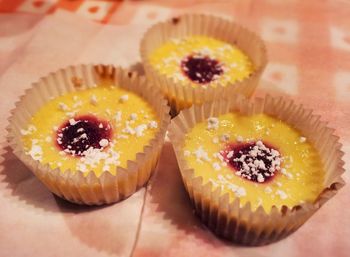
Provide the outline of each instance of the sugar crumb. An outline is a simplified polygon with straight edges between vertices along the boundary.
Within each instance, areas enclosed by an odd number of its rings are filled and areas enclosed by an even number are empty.
[[[58,106],[59,110],[64,111],[68,111],[69,110],[68,106],[64,103],[60,102]]]
[[[29,125],[27,129],[27,130],[22,129],[21,128],[20,133],[25,136],[26,135],[27,135],[31,134],[37,130],[35,126],[33,125]]]
[[[243,142],[244,140],[242,136],[237,136],[236,139],[237,142]]]
[[[213,143],[215,144],[219,143],[219,138],[218,137],[214,137],[212,140]]]
[[[147,125],[143,124],[140,125],[135,128],[135,133],[137,137],[140,137],[144,135],[144,130],[148,129],[147,128]]]
[[[119,102],[122,103],[126,102],[129,98],[130,97],[126,94],[124,95],[123,95],[119,98]]]
[[[149,122],[148,125],[149,128],[154,128],[154,129],[158,127],[158,123],[155,121],[153,120]]]
[[[283,200],[289,197],[287,195],[284,191],[281,190],[277,190],[276,193],[279,197]]]
[[[215,168],[213,169],[217,171],[221,169],[220,164],[218,162],[214,162],[212,165],[212,167]]]
[[[191,152],[190,154],[190,151],[186,150],[184,152],[184,156],[187,156],[185,157],[190,156]]]
[[[211,117],[207,119],[207,129],[210,130],[217,130],[219,126],[219,119],[214,117]]]
[[[92,95],[90,98],[90,103],[93,105],[97,105],[97,99],[96,95]]]
[[[197,161],[201,162],[202,161],[210,161],[210,158],[208,157],[208,153],[204,150],[202,146],[200,146],[194,153],[196,157]]]
[[[99,145],[102,147],[104,147],[108,146],[109,142],[108,139],[102,139],[99,141]]]
[[[264,190],[266,193],[270,194],[272,191],[271,187],[267,186]]]
[[[230,138],[231,137],[227,134],[223,134],[220,138],[220,141],[223,142],[227,142]]]

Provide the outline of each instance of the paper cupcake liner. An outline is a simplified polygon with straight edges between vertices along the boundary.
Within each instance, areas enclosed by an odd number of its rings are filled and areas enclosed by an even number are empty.
[[[254,33],[239,25],[230,21],[217,17],[208,15],[188,14],[155,25],[146,32],[141,42],[140,51],[145,71],[147,77],[154,85],[158,86],[168,99],[172,108],[175,113],[194,104],[199,104],[208,101],[218,100],[237,93],[250,97],[253,93],[258,84],[261,75],[267,63],[267,59],[266,48],[263,41]],[[218,86],[194,87],[187,82],[175,82],[173,78],[159,73],[149,62],[149,54],[154,50],[170,40],[176,38],[180,38],[192,35],[203,35],[218,39],[231,44],[237,45],[253,62],[255,70],[249,77],[239,82],[235,82],[222,87]]]
[[[249,101],[242,96],[238,96],[231,99],[197,105],[182,111],[171,123],[169,130],[169,135],[174,148],[184,183],[196,212],[201,219],[214,233],[235,243],[254,246],[267,244],[282,239],[297,229],[345,184],[341,176],[344,171],[342,157],[341,145],[337,136],[333,135],[334,130],[327,127],[325,122],[320,121],[320,117],[313,114],[311,110],[306,110],[300,105],[296,105],[293,101],[282,98],[275,98],[268,96],[263,99],[259,98]],[[324,189],[313,203],[305,203],[290,208],[284,205],[279,209],[274,205],[269,213],[265,212],[262,206],[253,211],[249,202],[241,207],[238,197],[233,202],[229,201],[228,194],[224,195],[219,188],[214,190],[211,183],[204,184],[202,177],[194,175],[194,171],[186,162],[183,153],[184,136],[195,124],[203,121],[210,117],[215,117],[232,111],[239,112],[247,115],[263,113],[279,119],[289,124],[300,131],[314,146],[319,152],[325,172]]]
[[[166,101],[159,90],[149,87],[144,77],[140,77],[135,73],[110,65],[79,65],[66,68],[50,74],[32,85],[20,99],[12,113],[9,122],[9,143],[15,155],[55,194],[69,201],[80,204],[95,205],[107,204],[119,201],[131,195],[148,181],[157,163],[163,143],[167,127],[170,121],[169,108]],[[52,98],[69,92],[81,90],[93,87],[107,81],[111,82],[115,85],[137,94],[147,101],[154,109],[160,120],[159,129],[154,138],[143,148],[143,152],[137,153],[135,160],[128,160],[126,169],[118,167],[115,175],[105,171],[98,177],[92,170],[87,174],[80,171],[63,171],[58,168],[53,170],[47,165],[35,160],[24,152],[20,130],[26,127],[30,119],[40,107]]]

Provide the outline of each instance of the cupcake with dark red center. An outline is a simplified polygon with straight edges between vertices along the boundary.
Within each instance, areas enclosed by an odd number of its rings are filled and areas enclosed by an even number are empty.
[[[215,188],[219,188],[224,192],[229,194],[232,198],[239,197],[242,205],[249,202],[253,210],[262,205],[266,211],[270,211],[273,205],[279,208],[283,206],[291,207],[307,202],[313,202],[323,189],[322,181],[324,174],[317,151],[308,140],[302,141],[303,135],[287,124],[265,114],[249,115],[242,115],[238,113],[231,113],[212,118],[197,124],[186,135],[183,149],[187,163],[194,169],[195,175],[204,178],[204,183],[211,182]],[[308,185],[315,177],[319,178]]]
[[[155,84],[159,86],[171,102],[175,112],[193,104],[221,98],[226,95],[239,93],[249,96],[253,93],[259,78],[267,62],[265,48],[263,42],[254,34],[232,22],[211,16],[201,15],[185,15],[177,18],[175,23],[173,18],[167,22],[154,25],[145,35],[141,44],[141,53],[147,77]]]
[[[152,172],[158,158],[169,119],[167,112],[166,102],[158,91],[149,88],[145,81],[138,78],[135,74],[110,66],[78,66],[73,68],[75,74],[84,74],[79,80],[79,87],[73,82],[77,80],[72,78],[72,84],[62,84],[63,89],[57,90],[57,84],[53,83],[46,84],[45,81],[65,81],[61,77],[69,77],[67,70],[63,70],[43,79],[24,96],[15,111],[11,121],[10,133],[12,146],[20,159],[29,166],[32,170],[52,192],[73,202],[88,204],[100,204],[118,201],[130,195],[146,183]]]
[[[249,101],[239,97],[234,97],[230,100],[193,107],[180,113],[179,117],[175,118],[170,129],[170,137],[175,150],[184,182],[199,216],[214,232],[237,243],[252,245],[261,245],[280,239],[294,231],[302,224],[328,199],[344,184],[340,176],[343,171],[339,144],[329,129],[319,122],[311,122],[310,113],[291,103],[269,97],[264,100]]]

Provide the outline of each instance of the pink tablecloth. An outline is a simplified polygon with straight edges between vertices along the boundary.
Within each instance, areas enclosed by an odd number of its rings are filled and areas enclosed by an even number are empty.
[[[270,60],[262,82],[256,94],[286,94],[313,109],[334,127],[344,146],[345,161],[350,154],[350,133],[348,129],[350,116],[350,22],[350,1],[280,1],[276,0],[227,2],[180,1],[175,4],[157,1],[147,2],[77,1],[0,1],[0,63],[0,133],[4,142],[6,120],[17,99],[30,84],[47,73],[67,65],[81,63],[113,63],[127,67],[139,62],[138,45],[143,32],[153,23],[183,12],[200,12],[213,13],[227,17],[241,23],[260,34],[266,41]],[[350,186],[346,186],[298,231],[286,239],[266,247],[250,248],[234,246],[218,239],[205,229],[194,215],[180,179],[175,158],[169,143],[165,145],[160,163],[150,185],[123,202],[109,206],[96,208],[79,207],[54,197],[38,181],[9,151],[7,144],[2,142],[0,166],[0,256],[193,256],[348,256],[350,251],[350,211],[347,205],[350,199]],[[349,174],[344,174],[345,181],[349,181]]]

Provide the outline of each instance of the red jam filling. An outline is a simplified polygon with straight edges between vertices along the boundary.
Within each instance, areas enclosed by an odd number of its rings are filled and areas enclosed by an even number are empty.
[[[84,152],[90,148],[99,149],[104,148],[108,146],[111,139],[112,133],[112,128],[108,122],[97,118],[91,115],[85,115],[70,119],[62,124],[60,128],[56,131],[56,140],[58,148],[65,152],[74,156],[84,156]]]
[[[225,160],[232,169],[233,167],[235,174],[241,177],[254,182],[261,183],[267,182],[272,179],[281,168],[282,158],[278,150],[270,145],[266,143],[261,141],[256,142],[242,143],[236,143],[228,144],[227,148],[221,153]]]
[[[205,84],[209,83],[214,80],[224,72],[222,66],[218,60],[212,59],[210,57],[199,54],[195,54],[185,57],[181,62],[181,67],[182,71],[188,78],[194,82],[201,84]]]

